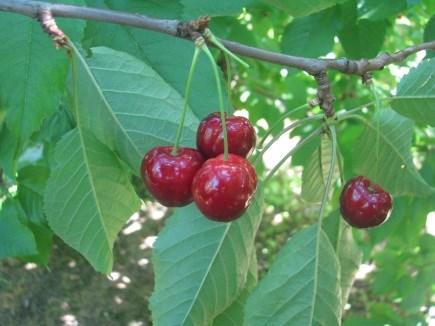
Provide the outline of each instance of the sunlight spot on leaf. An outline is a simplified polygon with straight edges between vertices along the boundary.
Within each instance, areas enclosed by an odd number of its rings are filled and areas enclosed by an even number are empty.
[[[249,119],[249,111],[245,109],[239,109],[241,110],[236,110],[234,113],[235,116],[239,116],[244,117],[248,119]]]
[[[356,274],[355,279],[361,280],[366,278],[368,274],[374,271],[375,269],[375,265],[373,264],[361,264]]]
[[[275,37],[275,33],[273,28],[269,28],[268,32],[267,30],[267,35],[270,39],[274,39]]]
[[[75,260],[72,260],[68,262],[68,267],[73,268],[74,268],[78,265],[77,264]]]
[[[130,326],[142,326],[145,324],[141,321],[132,321],[127,325]]]
[[[272,220],[272,225],[278,225],[282,223],[284,219],[282,214],[280,213],[279,213],[275,215],[274,216]]]
[[[435,211],[433,211],[428,213],[426,223],[426,233],[430,234],[433,236],[435,236]]]
[[[284,78],[288,76],[288,70],[284,68],[283,67],[280,71],[281,78],[282,77]]]
[[[114,298],[114,302],[117,304],[122,304],[123,302],[123,301],[119,296],[115,296]]]
[[[138,221],[133,221],[133,222],[128,225],[128,226],[124,228],[122,232],[124,235],[128,235],[138,231],[142,229],[142,223],[141,223]],[[136,212],[135,214],[137,214]]]
[[[37,268],[37,264],[33,263],[26,263],[24,267],[26,270],[32,270]]]
[[[118,280],[121,276],[122,275],[118,272],[114,271],[110,273],[107,277],[109,280],[113,282]]]
[[[251,92],[247,90],[243,92],[240,96],[240,100],[242,103],[246,103],[246,102],[248,99],[251,93],[249,93]]]
[[[149,259],[145,258],[141,258],[143,259],[138,260],[138,262],[137,262],[139,266],[143,267],[148,265],[149,263]]]
[[[140,245],[140,249],[145,250],[149,248],[153,248],[155,242],[157,238],[157,236],[147,236]]]
[[[119,289],[125,289],[127,288],[127,284],[120,282],[116,284],[116,287]]]
[[[121,280],[123,280],[121,281],[127,284],[130,284],[131,283],[131,279],[127,276],[122,276]]]
[[[351,309],[351,305],[348,303],[346,303],[344,307],[344,310],[350,310]]]
[[[61,321],[64,323],[61,325],[66,326],[78,326],[79,324],[75,316],[71,314],[66,314],[61,317]]]

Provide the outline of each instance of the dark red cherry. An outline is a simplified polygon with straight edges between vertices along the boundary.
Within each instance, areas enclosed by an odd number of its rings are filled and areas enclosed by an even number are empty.
[[[141,167],[141,174],[144,182],[147,188],[157,201],[166,206],[171,207],[175,207],[184,206],[192,202],[192,198],[191,187],[194,176],[202,165],[204,161],[204,159],[200,152],[195,149],[189,148],[179,148],[177,155],[172,155],[173,146],[160,146],[152,149],[144,156]]]
[[[390,194],[382,189],[379,185],[373,183],[368,179],[362,176],[358,176],[348,181],[342,191],[340,198],[340,208],[343,218],[351,225],[358,228],[368,228],[376,226],[384,222],[389,216],[392,206],[392,198]]]
[[[224,160],[223,154],[214,158],[207,160],[195,176],[192,185],[192,192],[194,201],[201,212],[208,218],[212,220],[226,222],[231,221],[239,217],[245,212],[249,205],[256,188],[257,182],[257,177],[254,167],[245,159],[239,156],[232,154],[228,154],[228,160]]]
[[[243,157],[247,157],[251,153],[255,146],[256,140],[256,136],[255,131],[249,120],[243,117],[237,116],[226,116],[225,121],[226,121],[228,140],[229,153],[236,154]],[[200,124],[197,131],[197,147],[206,158],[216,157],[218,155],[224,152],[223,134],[220,116],[220,113],[215,112],[203,119]]]

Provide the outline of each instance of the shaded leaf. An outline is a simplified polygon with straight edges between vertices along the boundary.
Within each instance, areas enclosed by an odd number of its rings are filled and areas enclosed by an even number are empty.
[[[282,10],[286,11],[291,15],[296,17],[301,16],[306,16],[323,10],[331,7],[337,4],[345,2],[347,0],[314,0],[298,1],[278,0],[274,0],[271,4]]]
[[[411,194],[409,195],[425,196],[429,195],[433,190],[424,180],[418,172],[413,163],[410,150],[414,125],[412,121],[398,114],[394,111],[390,109],[382,109],[372,122],[366,121],[365,128],[355,149],[353,157],[355,173],[366,176],[394,195]]]
[[[348,25],[339,32],[339,39],[348,57],[352,59],[368,58],[372,58],[376,56],[383,46],[387,25],[387,21],[372,21],[363,19],[352,25]]]
[[[268,273],[251,294],[246,307],[246,325],[325,325],[332,326],[341,324],[341,304],[340,281],[339,277],[340,269],[334,250],[326,234],[315,225],[298,232],[294,237],[292,237],[279,253]]]
[[[25,220],[26,218],[18,202],[12,198],[2,203],[0,210],[0,258],[13,257],[38,254],[34,236],[32,232],[25,224]]]
[[[113,244],[118,233],[126,221],[139,207],[139,201],[129,181],[129,177],[114,154],[88,131],[80,127],[67,133],[57,145],[55,153],[56,165],[48,181],[45,196],[45,209],[51,229],[70,246],[83,254],[96,270],[105,273],[110,273],[113,263]]]
[[[393,98],[392,105],[393,109],[405,116],[419,123],[435,126],[435,58],[422,61],[415,69],[414,67],[407,75],[403,77],[398,86],[397,91],[397,97]]]
[[[339,211],[333,213],[327,218],[323,220],[322,227],[329,239],[334,249],[340,264],[340,279],[342,299],[341,301],[343,307],[347,303],[351,288],[356,274],[362,261],[362,253],[354,239],[352,233],[352,228],[345,224],[342,220]]]
[[[385,19],[402,11],[407,8],[407,0],[396,0],[392,1],[388,0],[366,0],[362,2],[362,5],[358,9],[358,14],[360,19],[379,20]]]
[[[244,288],[251,258],[255,251],[254,240],[262,215],[263,193],[261,187],[257,191],[256,197],[245,214],[236,221],[228,223],[213,222],[205,218],[193,204],[177,210],[159,235],[153,253],[153,263],[156,277],[154,293],[151,298],[150,305],[155,325],[210,325],[214,317],[221,313],[234,301]]]
[[[282,51],[288,54],[298,56],[311,57],[315,58],[327,54],[332,48],[334,41],[334,37],[337,30],[338,12],[337,8],[332,8],[308,16],[297,18],[290,22],[286,27],[283,34],[281,43]]]
[[[310,202],[319,202],[322,200],[322,196],[326,189],[327,179],[331,163],[332,155],[332,151],[331,140],[328,135],[322,134],[321,137],[321,141],[319,146],[312,154],[307,164],[304,168],[302,176],[302,190],[301,194],[304,199]],[[335,164],[333,178],[337,178],[339,174],[338,164]]]
[[[245,305],[250,293],[257,283],[257,268],[258,270],[256,255],[254,253],[250,263],[245,286],[238,297],[226,310],[216,317],[213,322],[213,326],[237,326],[244,325],[244,313]]]
[[[56,110],[58,104],[64,88],[68,64],[66,53],[55,49],[50,38],[42,29],[39,23],[34,19],[19,15],[7,13],[0,13],[0,66],[0,79],[9,81],[0,85],[0,99],[7,109],[6,119],[9,129],[18,138],[20,146],[29,138],[33,132],[39,129],[43,119]],[[71,20],[65,21],[59,18],[59,23],[71,39],[81,39],[84,27],[84,22],[79,20]],[[82,0],[63,1],[73,4],[83,4]],[[11,34],[11,26],[13,26],[13,31]]]

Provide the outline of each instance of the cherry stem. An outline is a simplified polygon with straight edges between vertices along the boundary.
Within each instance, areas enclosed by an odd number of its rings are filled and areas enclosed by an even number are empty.
[[[276,172],[285,162],[291,156],[304,145],[315,137],[321,134],[323,130],[323,125],[315,130],[310,134],[302,140],[280,160],[269,172],[267,176],[265,177],[264,182],[265,184]]]
[[[227,129],[226,125],[225,116],[224,104],[221,86],[218,69],[216,63],[212,54],[206,45],[205,44],[202,48],[202,49],[208,57],[210,59],[211,63],[214,73],[216,81],[219,101],[219,107],[221,119],[222,128],[223,132],[224,148],[224,160],[228,160],[228,144]]]
[[[210,29],[206,29],[203,34],[204,37],[211,43],[217,47],[232,58],[233,59],[242,65],[246,68],[249,68],[249,64],[244,61],[226,48],[213,33],[212,33]]]
[[[321,221],[323,217],[326,204],[328,200],[329,194],[331,190],[336,158],[336,154],[337,142],[335,126],[333,125],[328,125],[328,127],[330,134],[332,142],[331,146],[332,148],[332,154],[330,162],[330,165],[327,177],[327,180],[324,193],[323,192],[321,204],[319,212],[318,223],[318,232],[320,232],[321,228]]]
[[[201,49],[201,45],[196,45],[195,48],[186,84],[182,114],[181,115],[173,148],[171,154],[173,155],[177,155],[179,144],[180,143],[184,126],[185,117],[187,112],[188,104],[188,100],[190,95],[191,85],[192,80],[198,59]]]
[[[266,144],[266,145],[261,151],[255,158],[253,161],[255,163],[257,162],[259,158],[263,156],[264,154],[275,142],[277,140],[283,135],[293,129],[297,127],[310,121],[314,121],[321,120],[325,117],[322,115],[316,115],[316,116],[304,118],[305,119],[298,120],[288,126],[280,131],[271,141]],[[261,144],[265,143],[264,142],[263,140],[260,144]]]
[[[279,119],[268,129],[266,133],[263,137],[259,144],[259,148],[261,148],[266,140],[266,139],[273,131],[278,125],[288,117],[295,113],[307,108],[308,106],[308,104],[304,104],[296,108],[281,115]]]

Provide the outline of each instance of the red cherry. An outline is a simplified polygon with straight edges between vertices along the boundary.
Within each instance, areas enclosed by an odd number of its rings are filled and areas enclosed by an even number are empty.
[[[191,187],[194,176],[204,162],[204,159],[200,152],[195,149],[189,148],[179,148],[177,155],[172,155],[173,146],[160,146],[152,149],[144,156],[141,167],[141,173],[144,182],[151,194],[162,204],[169,207],[175,207],[184,206],[192,202],[192,198]]]
[[[243,157],[247,157],[251,153],[255,146],[256,140],[255,130],[248,119],[238,116],[229,116],[225,115],[225,118],[227,129],[229,153],[236,154]],[[216,112],[209,115],[200,122],[197,133],[197,147],[206,158],[216,157],[218,155],[224,152],[223,134],[220,116],[220,113]]]
[[[368,179],[362,176],[358,176],[348,181],[342,191],[340,198],[340,208],[343,218],[351,225],[358,228],[367,228],[376,226],[384,222],[388,217],[392,207],[392,198],[390,194],[382,189],[379,185],[373,183]]]
[[[254,167],[245,159],[239,156],[232,154],[228,154],[228,160],[225,160],[223,154],[214,158],[207,160],[195,176],[192,185],[192,192],[194,200],[200,211],[208,218],[212,220],[226,222],[231,221],[241,216],[246,210],[250,203],[256,188],[257,182],[257,177]]]

